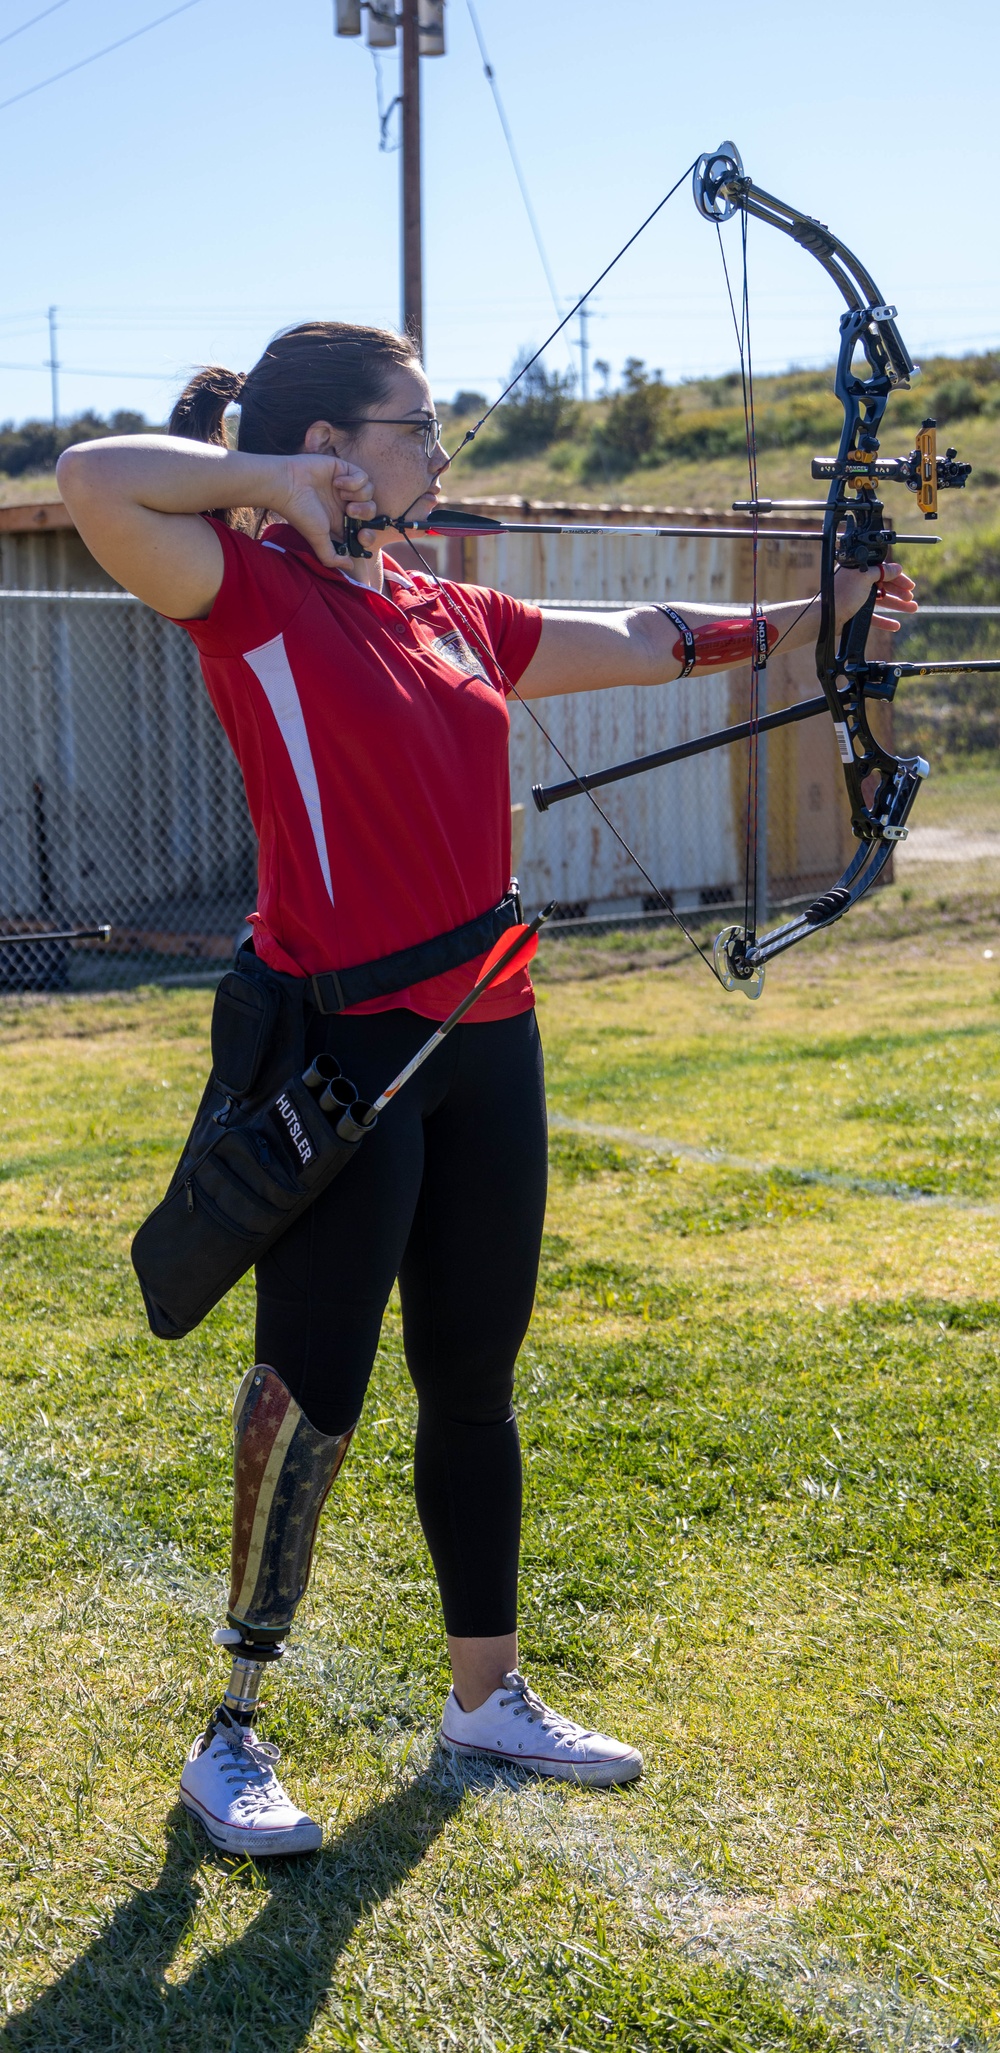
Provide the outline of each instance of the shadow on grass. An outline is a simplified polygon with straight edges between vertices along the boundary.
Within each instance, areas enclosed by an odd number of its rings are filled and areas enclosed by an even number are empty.
[[[232,1887],[245,1889],[261,1907],[238,1939],[202,1956],[184,1982],[167,1981],[166,1975],[200,1908],[197,1873],[206,1863],[206,1840],[178,1804],[168,1820],[166,1861],[154,1887],[134,1893],[89,1948],[0,2032],[4,2053],[150,2053],[297,2053],[326,1997],[339,1959],[357,1924],[395,1891],[419,1864],[477,1779],[436,1754],[427,1768],[384,1800],[370,1806],[315,1856],[233,1868]]]

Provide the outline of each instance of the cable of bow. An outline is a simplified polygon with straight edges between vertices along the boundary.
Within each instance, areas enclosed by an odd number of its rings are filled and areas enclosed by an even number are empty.
[[[752,570],[751,615],[752,633],[748,718],[747,784],[744,871],[744,933],[756,940],[759,898],[760,723],[762,684],[768,658],[766,627],[758,603],[759,507],[756,431],[749,302],[747,248],[747,217],[743,215],[741,239],[742,279],[738,317],[719,223],[716,227],[719,251],[736,340],[740,370],[752,528]],[[756,639],[761,625],[765,628],[760,640]]]

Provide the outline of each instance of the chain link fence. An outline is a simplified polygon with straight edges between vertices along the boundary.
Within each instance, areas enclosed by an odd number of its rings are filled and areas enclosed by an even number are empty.
[[[0,593],[0,989],[51,989],[129,984],[149,977],[178,979],[218,974],[256,897],[256,847],[238,769],[204,689],[195,653],[186,634],[131,597],[115,592],[16,591]],[[91,926],[106,920],[114,929],[109,943],[36,943],[4,949],[1,935]]]
[[[204,689],[195,652],[185,633],[120,591],[8,590],[0,592],[0,990],[63,990],[214,979],[229,960],[256,900],[256,850],[238,769]],[[964,898],[1000,910],[1000,697],[995,679],[899,689],[894,745],[928,755],[934,772],[915,809],[911,834],[895,858],[895,879],[905,897],[939,910]],[[744,842],[746,749],[741,745],[643,776],[598,795],[684,918],[716,926],[739,916]],[[516,705],[511,730],[516,865],[530,906],[557,898],[562,936],[662,926],[666,917],[584,798],[573,798],[541,817],[531,804],[530,785],[567,774]],[[831,722],[816,720],[773,736],[766,751],[765,860],[771,909],[803,900],[834,880],[851,846]],[[640,692],[599,693],[540,703],[538,709],[574,765],[589,769],[728,724],[744,715],[745,677],[736,672]],[[907,654],[992,653],[1000,642],[1000,609],[933,609],[905,637]],[[803,650],[770,683],[772,705],[815,692],[811,653]],[[2,937],[104,923],[112,926],[111,942],[46,942],[4,948]]]

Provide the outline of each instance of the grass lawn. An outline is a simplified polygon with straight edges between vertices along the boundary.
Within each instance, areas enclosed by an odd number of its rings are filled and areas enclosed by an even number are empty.
[[[875,907],[847,941],[836,931],[773,969],[760,1005],[719,995],[698,963],[625,975],[551,975],[560,942],[544,954],[539,996],[549,1064],[553,1181],[537,1314],[521,1360],[519,1409],[528,1471],[522,1654],[548,1698],[641,1744],[648,1773],[625,1793],[588,1793],[444,1765],[432,1740],[446,1682],[434,1589],[413,1508],[410,1463],[414,1407],[391,1312],[365,1418],[322,1528],[312,1592],[262,1726],[283,1747],[290,1789],[326,1823],[326,1850],[295,1865],[219,1859],[175,1803],[180,1761],[224,1676],[209,1633],[222,1614],[229,1491],[228,1404],[251,1347],[250,1292],[243,1287],[187,1341],[168,1348],[146,1334],[127,1256],[129,1233],[164,1182],[203,1078],[210,997],[200,990],[5,1004],[0,1021],[3,1228],[0,1824],[3,2045],[45,2053],[465,2049],[705,2053],[832,2048],[969,2049],[1000,2044],[998,1341],[1000,1337],[1000,960],[983,955],[995,927],[913,932]]]

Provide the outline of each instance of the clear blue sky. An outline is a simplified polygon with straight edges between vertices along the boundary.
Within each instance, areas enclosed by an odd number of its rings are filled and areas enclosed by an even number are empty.
[[[161,418],[191,364],[213,360],[246,370],[274,328],[308,315],[398,321],[398,155],[379,154],[373,59],[361,43],[334,39],[331,0],[202,0],[120,50],[0,111],[4,202],[4,298],[0,308],[0,418],[48,413],[46,307],[59,306],[62,413],[129,405]],[[561,295],[576,296],[697,153],[733,135],[756,181],[825,220],[862,257],[891,301],[913,354],[1000,345],[994,143],[1000,121],[1000,34],[995,0],[912,1],[906,12],[821,6],[814,0],[716,0],[702,7],[661,0],[477,0],[480,19]],[[555,318],[463,0],[448,0],[446,58],[424,61],[426,357],[438,396],[472,385],[494,397],[518,348],[540,342]],[[697,217],[686,186],[599,292],[591,348],[619,368],[631,353],[675,376],[727,369],[736,360],[714,232]],[[760,369],[831,359],[840,301],[813,260],[765,227],[750,232],[754,356]],[[0,0],[0,101],[167,12],[178,0],[64,0],[35,26],[11,36],[46,0]],[[396,92],[396,59],[382,59],[387,94]],[[565,367],[565,344],[549,360]]]

